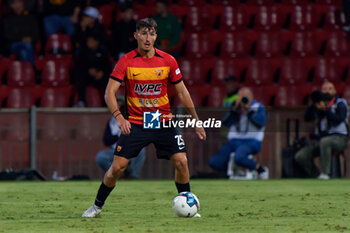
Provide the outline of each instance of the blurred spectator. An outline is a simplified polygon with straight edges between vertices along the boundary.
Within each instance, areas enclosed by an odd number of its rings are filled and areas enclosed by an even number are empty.
[[[24,3],[25,12],[26,11],[30,11],[28,12],[33,13],[34,10],[36,6],[37,2],[36,0],[25,0]],[[12,0],[4,0],[3,2],[7,3],[3,5],[7,5],[8,8],[11,8]],[[1,0],[0,2],[1,4]]]
[[[116,119],[112,116],[106,126],[103,139],[104,144],[110,148],[98,152],[95,158],[96,163],[106,172],[112,164],[114,157],[114,152],[116,144],[120,136],[121,132],[118,126]],[[145,160],[145,156],[146,152],[144,147],[137,156],[131,159],[126,172],[127,174],[124,176],[133,178],[138,179]]]
[[[3,35],[3,39],[5,44],[5,49],[12,54],[18,56],[21,61],[28,61],[34,64],[34,50],[36,42],[39,32],[38,28],[38,24],[36,18],[28,13],[25,9],[24,0],[11,0],[11,14],[6,17],[3,21],[2,29]]]
[[[136,26],[136,22],[133,18],[134,15],[132,6],[130,5],[131,6],[126,6],[121,9],[122,12],[120,21],[115,23],[112,27],[112,37],[111,46],[112,54],[114,58],[118,59],[123,55],[128,52],[129,52],[138,46],[134,37],[134,34]]]
[[[237,100],[238,96],[238,91],[236,77],[232,75],[230,75],[225,78],[225,82],[226,92],[227,94],[223,100],[223,107],[231,107],[233,103]]]
[[[254,99],[253,93],[249,88],[243,87],[238,91],[238,97],[232,106],[231,111],[224,116],[223,124],[229,128],[228,138],[229,142],[220,147],[219,151],[212,156],[209,161],[210,167],[216,170],[226,172],[231,175],[227,168],[230,166],[229,161],[233,160],[235,164],[248,169],[251,171],[257,171],[259,178],[264,179],[268,179],[268,168],[263,167],[250,156],[260,152],[264,135],[265,126],[267,119],[267,113],[265,107]],[[252,179],[254,174],[250,172],[250,176],[245,179]]]
[[[97,7],[105,5],[110,3],[112,1],[110,0],[86,0],[86,5],[89,6]]]
[[[39,10],[44,16],[43,21],[45,33],[47,37],[52,34],[59,32],[60,30],[64,30],[64,32],[70,36],[72,36],[74,32],[74,24],[78,23],[79,19],[79,14],[84,2],[81,0],[38,0]]]
[[[154,19],[157,23],[157,39],[155,44],[159,49],[169,53],[173,52],[180,40],[181,32],[181,25],[180,21],[176,16],[169,13],[168,10],[168,1],[164,0],[158,0],[155,7],[156,15]]]
[[[79,49],[86,44],[86,41],[88,36],[93,34],[94,36],[98,35],[100,43],[105,44],[106,36],[105,31],[103,27],[98,21],[99,16],[99,12],[96,8],[92,7],[89,7],[84,10],[83,15],[79,23],[79,24],[76,25],[76,29],[72,39],[76,48]]]
[[[86,87],[91,85],[99,90],[102,98],[104,92],[108,82],[109,75],[111,72],[111,66],[107,52],[105,48],[101,44],[99,40],[99,35],[94,35],[92,34],[87,37],[86,44],[79,52],[76,59],[76,84],[78,95],[78,106],[83,108],[86,104]],[[104,100],[101,102],[105,103]]]
[[[321,91],[314,91],[311,95],[312,103],[313,104],[306,109],[304,117],[305,121],[310,122],[316,121],[317,129],[316,134],[311,134],[312,143],[298,151],[295,157],[296,160],[312,178],[318,174],[318,179],[329,179],[331,168],[331,160],[333,151],[341,152],[346,149],[348,141],[348,133],[347,121],[349,113],[346,100],[337,96],[335,86],[330,82],[325,82],[322,86]],[[319,169],[314,165],[314,158],[320,156],[321,165]]]
[[[343,4],[343,10],[345,17],[345,23],[346,25],[344,26],[344,30],[349,31],[350,31],[350,0],[343,0],[342,6]]]

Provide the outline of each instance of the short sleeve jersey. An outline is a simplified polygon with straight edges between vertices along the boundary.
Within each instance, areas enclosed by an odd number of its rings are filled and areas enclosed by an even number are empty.
[[[169,100],[167,93],[168,82],[175,84],[182,81],[182,76],[176,60],[171,55],[157,49],[155,49],[155,55],[150,58],[141,57],[137,49],[136,49],[121,57],[111,74],[111,79],[121,82],[125,82],[126,92],[126,101],[128,120],[132,123],[139,124],[143,124],[143,112],[149,111],[153,112],[159,110],[162,115],[171,115]]]

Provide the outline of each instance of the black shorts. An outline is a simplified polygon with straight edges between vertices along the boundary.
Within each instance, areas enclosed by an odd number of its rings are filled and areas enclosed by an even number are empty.
[[[142,148],[152,143],[154,144],[157,151],[157,158],[164,159],[169,159],[170,156],[176,153],[186,152],[184,140],[183,141],[182,136],[176,128],[147,129],[143,129],[143,126],[131,123],[131,131],[129,135],[121,135],[117,143],[114,154],[125,158],[130,159],[137,156]]]

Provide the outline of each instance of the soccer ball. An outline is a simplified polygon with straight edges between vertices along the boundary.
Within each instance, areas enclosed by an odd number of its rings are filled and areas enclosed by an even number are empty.
[[[180,192],[173,200],[173,209],[176,215],[180,217],[192,217],[197,213],[200,208],[200,204],[198,198],[193,193],[189,192]]]

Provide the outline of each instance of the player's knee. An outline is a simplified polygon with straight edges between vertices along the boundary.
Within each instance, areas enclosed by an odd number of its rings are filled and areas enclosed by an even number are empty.
[[[126,169],[127,165],[123,165],[118,163],[113,163],[111,167],[111,170],[113,175],[117,175],[121,173]]]
[[[183,157],[180,157],[176,159],[174,164],[177,169],[182,170],[186,169],[188,165],[187,157],[185,156],[181,156]]]

